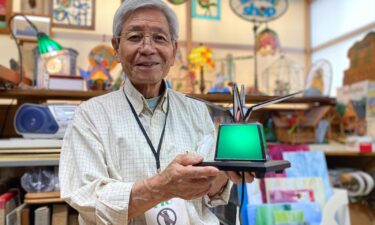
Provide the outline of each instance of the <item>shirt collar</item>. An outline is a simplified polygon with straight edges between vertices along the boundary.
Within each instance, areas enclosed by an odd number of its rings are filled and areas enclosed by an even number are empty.
[[[137,90],[128,78],[125,79],[124,91],[129,100],[133,106],[138,116],[139,115],[140,115],[143,110],[147,107],[147,102],[143,95]],[[162,82],[162,86],[164,86],[165,90],[161,97],[161,99],[159,103],[156,108],[157,111],[158,107],[160,110],[160,105],[162,105],[162,109],[164,113],[166,113],[168,105],[167,101],[166,101],[168,94],[168,89],[165,81],[163,78]]]

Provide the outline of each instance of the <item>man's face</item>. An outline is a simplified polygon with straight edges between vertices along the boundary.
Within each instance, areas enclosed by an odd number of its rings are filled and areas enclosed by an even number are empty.
[[[170,68],[174,63],[177,45],[175,41],[172,41],[167,20],[163,13],[158,10],[145,8],[137,10],[129,17],[122,27],[121,36],[118,40],[119,41],[118,52],[119,56],[118,59],[121,63],[124,71],[128,76],[134,85],[149,85],[158,84],[167,75]]]

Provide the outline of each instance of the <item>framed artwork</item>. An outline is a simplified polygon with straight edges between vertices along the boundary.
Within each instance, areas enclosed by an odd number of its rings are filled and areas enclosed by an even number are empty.
[[[220,20],[221,18],[221,0],[192,0],[192,18],[196,18],[214,20]]]
[[[42,15],[49,16],[50,14],[50,6],[51,2],[50,1],[40,0],[23,0],[21,6],[21,13],[31,15],[29,14],[36,15]]]
[[[16,38],[24,40],[36,40],[36,36],[37,34],[36,32],[24,18],[20,16],[16,16],[13,20],[12,27],[13,28],[13,32]],[[49,36],[51,36],[51,17],[47,16],[25,15],[37,28],[40,32],[43,32]]]
[[[54,27],[68,28],[73,29],[78,29],[95,30],[95,0],[52,0],[51,10],[52,18],[52,23]]]
[[[8,34],[9,32],[7,25],[8,27],[8,21],[11,15],[12,11],[12,0],[0,0],[0,34]]]

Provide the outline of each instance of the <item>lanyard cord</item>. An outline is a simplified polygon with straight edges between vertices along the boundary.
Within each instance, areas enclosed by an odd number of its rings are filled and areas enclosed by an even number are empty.
[[[158,146],[157,151],[155,149],[152,143],[143,126],[133,106],[129,100],[127,96],[124,91],[125,96],[131,109],[134,116],[149,146],[155,158],[156,162],[157,173],[158,172],[160,172],[160,152],[164,137],[166,125],[167,120],[169,111],[169,95],[167,95],[167,110],[163,128],[159,142]]]

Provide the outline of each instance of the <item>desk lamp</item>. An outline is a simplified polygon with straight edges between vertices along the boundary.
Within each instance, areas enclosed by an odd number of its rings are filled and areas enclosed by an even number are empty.
[[[21,84],[23,80],[23,59],[19,41],[14,34],[11,24],[12,20],[16,17],[19,16],[23,17],[30,26],[35,30],[37,39],[37,43],[39,52],[42,57],[46,57],[51,56],[57,54],[58,51],[63,50],[63,47],[55,41],[48,37],[48,35],[44,33],[39,31],[37,27],[24,15],[20,14],[16,14],[9,18],[8,25],[10,32],[10,33],[14,40],[15,40],[18,51],[19,59],[19,72],[20,82],[17,84]]]

